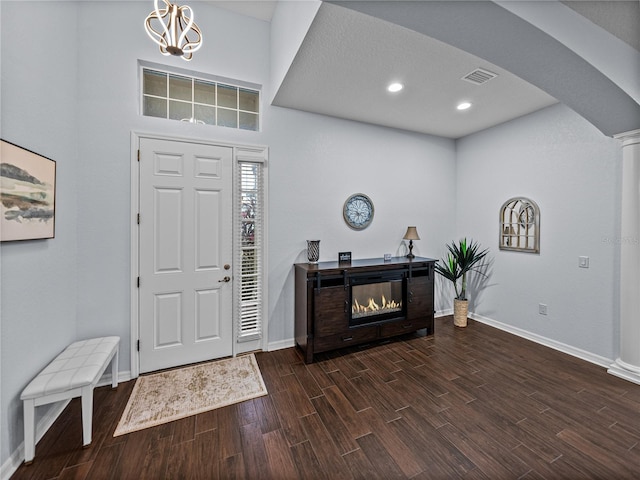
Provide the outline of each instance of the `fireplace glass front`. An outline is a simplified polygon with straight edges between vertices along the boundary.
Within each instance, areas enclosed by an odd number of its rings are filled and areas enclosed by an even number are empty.
[[[351,320],[350,325],[361,325],[391,318],[396,318],[403,315],[403,283],[402,279],[371,283],[352,284],[351,295]]]

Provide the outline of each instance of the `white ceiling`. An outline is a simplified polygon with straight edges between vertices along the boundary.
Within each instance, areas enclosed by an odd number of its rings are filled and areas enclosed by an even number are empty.
[[[412,131],[453,138],[458,138],[526,114],[555,103],[555,99],[499,67],[449,45],[416,32],[339,6],[324,3],[321,7],[309,31],[274,100],[275,105]],[[461,78],[479,67],[499,75],[481,85],[475,85]],[[405,84],[405,89],[395,94],[388,93],[385,86],[395,81]],[[462,101],[469,101],[474,105],[466,111],[458,111],[455,106]]]
[[[265,21],[271,21],[277,2],[278,1],[266,0],[213,0],[210,2],[222,8]]]
[[[427,36],[394,24],[336,5],[323,3],[274,100],[275,105],[395,128],[453,138],[459,138],[535,111],[557,102],[553,97],[505,70],[480,58]],[[619,25],[617,36],[633,46],[638,37],[637,31],[629,27],[629,22],[604,20],[609,17],[607,9],[586,5],[594,2],[569,2],[576,11],[614,33]],[[216,5],[269,22],[277,1],[215,1]],[[461,78],[476,68],[482,68],[498,75],[480,86],[470,83]],[[632,17],[632,23],[640,17],[640,9],[633,6],[639,2],[625,2],[624,17]],[[395,94],[388,93],[385,86],[394,80],[405,84],[404,90]],[[472,109],[460,112],[454,107],[462,100],[472,102]]]

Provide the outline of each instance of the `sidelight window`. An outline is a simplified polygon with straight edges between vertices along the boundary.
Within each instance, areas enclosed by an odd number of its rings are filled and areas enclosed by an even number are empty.
[[[238,187],[240,208],[236,224],[240,240],[239,257],[238,262],[240,266],[239,299],[237,303],[239,310],[239,328],[237,341],[242,342],[258,339],[262,336],[263,315],[264,223],[264,163],[240,160],[238,164],[239,170],[239,183]]]

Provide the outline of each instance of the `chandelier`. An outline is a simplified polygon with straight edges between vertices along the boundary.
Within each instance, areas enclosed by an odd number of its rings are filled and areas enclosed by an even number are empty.
[[[145,21],[145,29],[150,38],[160,47],[160,52],[164,55],[180,56],[185,60],[191,60],[193,52],[197,51],[201,46],[202,38],[201,32],[193,20],[193,10],[188,6],[179,6],[171,3],[167,0],[162,0],[166,8],[159,8],[159,0],[155,0],[155,10],[148,15]]]

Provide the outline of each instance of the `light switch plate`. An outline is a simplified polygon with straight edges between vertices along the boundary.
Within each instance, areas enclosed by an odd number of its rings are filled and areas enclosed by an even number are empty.
[[[579,267],[582,268],[589,268],[589,257],[587,256],[579,256]]]

